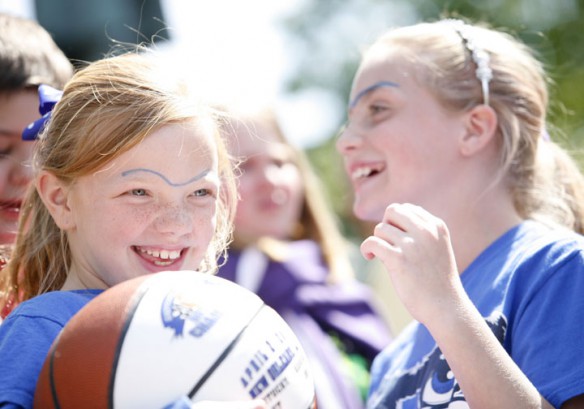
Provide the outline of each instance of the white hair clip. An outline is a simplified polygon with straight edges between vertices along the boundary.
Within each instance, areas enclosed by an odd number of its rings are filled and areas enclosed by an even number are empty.
[[[461,38],[466,49],[468,49],[471,53],[472,58],[477,67],[476,71],[475,71],[477,79],[481,82],[484,102],[485,105],[489,105],[489,82],[493,77],[492,70],[489,65],[490,61],[489,55],[477,42],[469,32],[469,26],[461,20],[453,19],[442,20],[445,23],[451,24],[456,32]]]

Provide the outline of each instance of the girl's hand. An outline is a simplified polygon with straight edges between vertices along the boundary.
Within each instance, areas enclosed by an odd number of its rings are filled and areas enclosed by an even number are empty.
[[[412,316],[422,323],[430,322],[440,317],[440,311],[455,306],[457,300],[465,293],[459,277],[447,227],[442,220],[432,215],[420,207],[410,204],[392,204],[386,208],[382,222],[375,227],[373,235],[364,240],[361,246],[362,255],[368,259],[379,258],[389,273],[398,295]]]

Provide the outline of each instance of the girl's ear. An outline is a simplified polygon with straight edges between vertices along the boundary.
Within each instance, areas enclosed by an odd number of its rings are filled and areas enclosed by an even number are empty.
[[[70,229],[74,227],[74,220],[72,216],[71,210],[68,204],[68,196],[69,188],[53,174],[47,171],[41,171],[36,182],[36,187],[40,197],[57,225],[60,229],[65,230]]]
[[[490,106],[484,105],[479,105],[468,111],[466,118],[466,131],[460,140],[460,150],[463,156],[472,156],[490,144],[495,138],[498,122],[496,113]]]

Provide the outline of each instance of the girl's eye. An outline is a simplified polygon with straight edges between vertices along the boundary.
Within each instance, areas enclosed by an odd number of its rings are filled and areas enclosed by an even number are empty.
[[[132,189],[131,192],[132,195],[135,196],[145,196],[146,194],[146,190],[144,189]]]
[[[201,197],[206,196],[211,194],[211,193],[209,189],[199,189],[195,191],[194,191],[193,195],[199,197]]]
[[[371,105],[369,108],[371,114],[373,115],[377,114],[386,110],[386,107],[379,105]]]
[[[4,158],[5,157],[9,157],[11,154],[12,153],[12,149],[10,148],[6,148],[8,149],[4,149],[0,150],[0,159]]]
[[[282,168],[287,165],[289,164],[293,164],[290,162],[285,160],[281,160],[275,159],[273,160],[272,161],[272,165],[278,168]]]

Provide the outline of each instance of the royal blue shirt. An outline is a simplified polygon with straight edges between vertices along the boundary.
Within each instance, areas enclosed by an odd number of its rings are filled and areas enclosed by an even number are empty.
[[[103,290],[77,290],[75,291],[56,291],[43,294],[21,303],[0,325],[0,407],[5,408],[32,408],[36,383],[45,359],[52,343],[60,331],[71,318],[76,313]]]
[[[482,253],[461,275],[461,280],[468,295],[511,357],[542,395],[555,407],[559,407],[569,399],[584,393],[584,328],[582,316],[584,309],[584,237],[567,231],[553,231],[536,222],[526,221],[504,234]],[[367,409],[412,408],[447,408],[453,401],[466,406],[464,395],[432,336],[423,325],[414,322],[387,348],[375,359]]]

